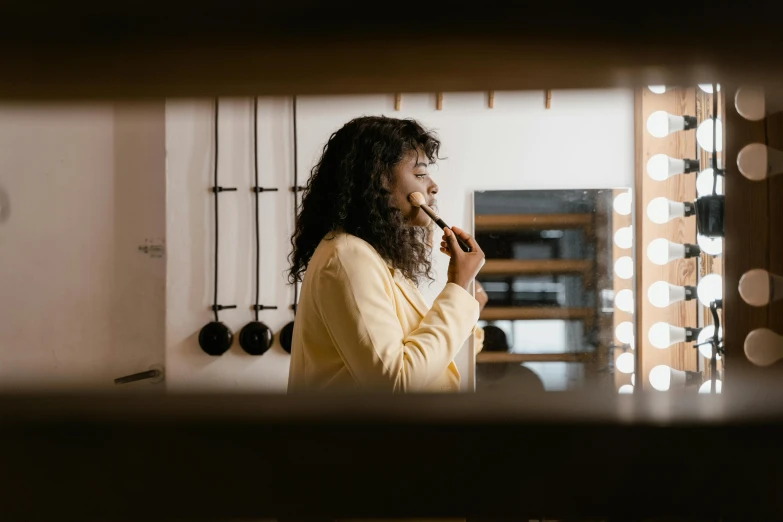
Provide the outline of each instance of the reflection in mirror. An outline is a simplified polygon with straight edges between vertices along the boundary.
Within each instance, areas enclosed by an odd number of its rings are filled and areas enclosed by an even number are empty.
[[[477,291],[485,291],[489,299],[478,324],[484,329],[484,344],[476,358],[476,392],[499,392],[560,391],[587,387],[628,392],[634,378],[633,271],[631,191],[627,189],[483,191],[474,193],[475,236],[485,253],[486,262],[478,277]],[[631,302],[618,309],[617,297],[626,295]]]

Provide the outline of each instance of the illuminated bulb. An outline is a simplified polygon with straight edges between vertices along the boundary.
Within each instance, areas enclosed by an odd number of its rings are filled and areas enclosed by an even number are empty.
[[[696,133],[696,137],[698,145],[707,152],[713,152],[713,122],[712,117],[703,121],[698,127]],[[722,151],[722,124],[720,119],[716,119],[716,126],[717,131],[716,142],[717,153]]]
[[[634,387],[635,385],[635,373],[632,373],[631,376],[631,383]]]
[[[744,350],[747,357],[750,362],[758,366],[768,366],[783,358],[783,337],[766,328],[760,328],[752,331],[747,335],[744,345]]]
[[[746,272],[741,278],[739,282],[738,289],[741,297],[748,305],[759,307],[768,305],[770,302],[783,299],[783,277],[776,274],[772,274],[763,269],[754,269]]]
[[[615,232],[614,237],[614,242],[617,247],[623,249],[628,249],[632,247],[633,241],[633,235],[632,228],[629,226],[620,228]]]
[[[629,384],[625,384],[621,386],[620,386],[618,390],[619,395],[620,394],[633,394],[634,386],[633,386]]]
[[[699,301],[705,306],[709,307],[710,303],[713,301],[722,299],[722,279],[720,275],[716,274],[709,274],[702,278],[697,285],[697,293]]]
[[[664,224],[676,218],[690,216],[695,213],[695,207],[693,203],[689,202],[675,202],[663,197],[657,197],[650,201],[647,208],[647,214],[649,219],[656,224]]]
[[[758,121],[764,119],[767,115],[775,113],[783,110],[783,93],[775,90],[767,91],[762,87],[753,87],[743,86],[738,89],[735,98],[735,106],[738,113],[744,118],[751,121]]]
[[[698,335],[697,342],[699,351],[702,356],[708,359],[712,359],[712,351],[713,349],[712,344],[702,344],[705,343],[709,343],[713,340],[715,329],[715,325],[708,325],[703,328]],[[722,328],[718,328],[718,336],[719,340],[722,339]],[[720,360],[721,356],[716,353],[716,360]]]
[[[677,370],[665,365],[659,365],[652,368],[649,374],[650,383],[653,388],[659,391],[666,391],[670,389],[679,389],[683,388],[687,385],[698,383],[702,375],[697,372],[690,372]]]
[[[714,172],[712,168],[707,168],[699,173],[696,180],[696,188],[699,197],[713,194],[713,185],[715,177]],[[716,191],[718,195],[723,195],[723,176],[717,176]]]
[[[618,371],[622,373],[629,374],[634,372],[634,366],[635,362],[633,353],[629,352],[624,352],[618,356],[615,362],[615,365]]]
[[[705,381],[699,388],[698,391],[699,394],[709,394],[711,393],[720,394],[722,389],[722,381],[716,379],[714,387],[714,393],[711,388],[713,382],[710,380]]]
[[[651,344],[658,349],[664,349],[674,344],[684,342],[692,342],[700,330],[692,328],[676,327],[664,322],[657,322],[651,326],[648,332],[648,337]]]
[[[693,129],[696,125],[696,118],[691,116],[678,116],[672,115],[664,111],[656,111],[649,116],[646,123],[646,127],[648,131],[653,137],[660,138],[665,137],[674,132]]]
[[[619,323],[615,330],[615,336],[621,343],[625,344],[629,344],[633,341],[634,335],[634,330],[633,323],[626,321]]]
[[[711,84],[698,84],[699,89],[706,93],[711,94],[713,93],[713,85]],[[720,92],[720,84],[717,84],[717,91]]]
[[[630,190],[619,194],[614,198],[613,207],[614,211],[620,215],[630,215],[632,208],[632,199]]]
[[[648,89],[655,94],[662,94],[666,92],[667,88],[667,86],[663,85],[650,85],[649,84]]]
[[[624,279],[629,279],[633,277],[633,259],[629,256],[624,256],[619,258],[618,258],[614,265],[614,269],[615,273],[619,278]]]
[[[708,255],[713,256],[718,256],[722,254],[723,239],[720,237],[711,238],[706,236],[697,235],[697,243],[702,252]]]
[[[629,313],[634,313],[634,303],[633,294],[630,289],[623,289],[618,292],[615,297],[615,306],[622,311]]]
[[[783,152],[776,149],[760,143],[751,143],[742,148],[737,157],[737,164],[740,171],[746,178],[752,181],[760,181],[772,176],[783,173]]]
[[[664,238],[658,238],[650,242],[647,249],[647,255],[650,261],[655,264],[661,266],[665,265],[671,261],[677,259],[697,257],[700,253],[700,249],[696,245],[688,244],[680,244],[671,242]]]
[[[696,297],[696,288],[692,286],[680,286],[672,285],[664,281],[657,281],[650,285],[648,289],[648,299],[653,306],[660,308],[664,308],[675,302],[691,300]]]
[[[685,159],[678,159],[672,158],[664,154],[656,154],[649,159],[646,166],[646,171],[651,179],[659,181],[663,181],[678,174],[696,172],[699,168],[699,163],[697,160]]]

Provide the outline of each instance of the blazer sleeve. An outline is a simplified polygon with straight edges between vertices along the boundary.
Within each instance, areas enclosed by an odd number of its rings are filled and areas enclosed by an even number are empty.
[[[396,312],[393,282],[388,267],[373,253],[360,248],[343,251],[338,249],[320,271],[317,283],[319,312],[332,341],[352,375],[361,386],[376,389],[408,392],[424,389],[445,371],[474,329],[479,315],[479,304],[472,295],[456,284],[448,283],[416,329],[405,337]]]

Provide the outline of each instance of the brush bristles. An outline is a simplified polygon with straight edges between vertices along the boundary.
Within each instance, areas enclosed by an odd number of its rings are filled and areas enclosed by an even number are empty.
[[[410,194],[408,198],[411,204],[417,207],[421,207],[421,206],[426,204],[425,196],[419,192],[415,192]]]

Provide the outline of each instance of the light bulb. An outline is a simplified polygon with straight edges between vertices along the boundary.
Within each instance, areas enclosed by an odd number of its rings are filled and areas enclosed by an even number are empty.
[[[631,376],[631,383],[634,387],[635,385],[635,373],[632,373]]]
[[[722,389],[722,380],[716,379],[714,386],[714,393],[711,389],[712,383],[711,379],[706,381],[699,387],[698,392],[700,394],[709,394],[711,393],[720,394]]]
[[[696,188],[699,197],[713,194],[713,185],[715,177],[713,168],[707,168],[699,173],[696,180]],[[723,176],[717,176],[716,191],[718,195],[723,195]]]
[[[700,248],[695,245],[689,244],[680,244],[671,242],[664,238],[657,238],[648,244],[647,253],[648,259],[653,263],[661,266],[665,265],[671,261],[677,259],[697,257],[700,253]]]
[[[713,93],[713,85],[711,84],[698,84],[699,89],[706,93],[711,94]],[[720,92],[720,84],[716,84],[717,88],[717,91]]]
[[[759,307],[768,305],[769,303],[783,298],[783,277],[769,272],[763,269],[752,269],[743,274],[739,282],[738,289],[741,297],[748,305]]]
[[[621,249],[628,249],[632,247],[633,243],[633,233],[632,228],[629,226],[620,228],[615,232],[614,237],[614,242],[617,247]]]
[[[651,135],[657,138],[663,138],[674,132],[685,130],[690,130],[696,126],[696,118],[691,116],[680,116],[672,115],[664,111],[656,111],[649,116],[646,123],[646,128]]]
[[[625,384],[621,386],[620,386],[618,390],[619,395],[620,394],[633,394],[634,388],[635,387],[629,384]]]
[[[630,344],[633,342],[634,334],[634,327],[632,322],[626,321],[622,321],[615,329],[615,336],[621,343],[626,344]]]
[[[708,255],[713,256],[718,256],[722,254],[723,239],[720,237],[711,238],[706,236],[697,235],[697,243],[702,252]]]
[[[659,349],[664,349],[674,344],[684,342],[692,342],[699,331],[698,329],[673,326],[665,322],[657,322],[651,326],[648,332],[648,339],[653,346]]]
[[[649,219],[656,224],[664,224],[676,218],[690,216],[695,213],[695,208],[692,202],[675,202],[663,197],[657,197],[650,201],[647,208],[647,214]]]
[[[747,357],[750,362],[758,366],[768,366],[783,358],[783,338],[771,330],[766,328],[760,328],[751,331],[746,337],[744,345],[744,350]]]
[[[713,340],[715,329],[715,325],[706,325],[700,332],[697,338],[697,342],[699,351],[702,356],[708,359],[712,359],[712,352],[713,348],[712,344],[703,344],[705,343],[709,343]],[[722,339],[722,328],[718,328],[718,336],[719,340]],[[721,356],[716,353],[716,360],[720,360]]]
[[[649,159],[646,166],[646,170],[651,179],[659,181],[663,181],[673,176],[684,173],[696,172],[700,166],[698,160],[684,159],[678,159],[672,158],[664,154],[656,154]]]
[[[659,391],[666,391],[670,389],[681,389],[688,385],[700,382],[701,374],[697,372],[691,372],[676,370],[666,365],[658,365],[651,369],[649,376],[650,383],[653,388]]]
[[[634,313],[634,303],[633,294],[630,289],[622,289],[616,294],[615,299],[615,304],[619,310],[628,313]]]
[[[632,199],[630,190],[617,195],[613,202],[613,208],[616,213],[620,215],[630,215],[632,210]]]
[[[648,289],[648,299],[653,306],[660,308],[664,308],[675,302],[691,300],[695,297],[696,288],[691,286],[680,286],[672,285],[664,281],[657,281],[650,285]]]
[[[697,294],[700,302],[705,306],[709,307],[710,303],[713,301],[722,299],[722,279],[720,275],[716,274],[709,274],[702,278],[697,285]]]
[[[614,269],[615,273],[619,278],[624,279],[629,279],[633,277],[633,259],[629,256],[624,256],[619,258],[618,258],[614,265]]]
[[[709,118],[704,120],[698,127],[696,133],[697,144],[704,150],[708,152],[713,152],[713,119]],[[722,152],[722,124],[720,119],[716,119],[716,146],[717,152]]]
[[[735,97],[735,106],[738,113],[744,118],[751,121],[758,121],[764,119],[766,116],[783,110],[783,92],[779,89],[770,89],[761,87],[747,86],[742,86],[737,91]]]
[[[667,88],[667,86],[663,85],[650,85],[649,84],[648,89],[655,94],[662,94],[666,92]]]
[[[741,149],[737,157],[737,164],[740,171],[746,178],[752,181],[760,181],[772,176],[783,173],[783,152],[761,143],[751,143]]]
[[[624,352],[618,356],[615,362],[615,365],[618,371],[622,373],[629,374],[634,372],[634,368],[635,362],[633,353],[629,352]]]

